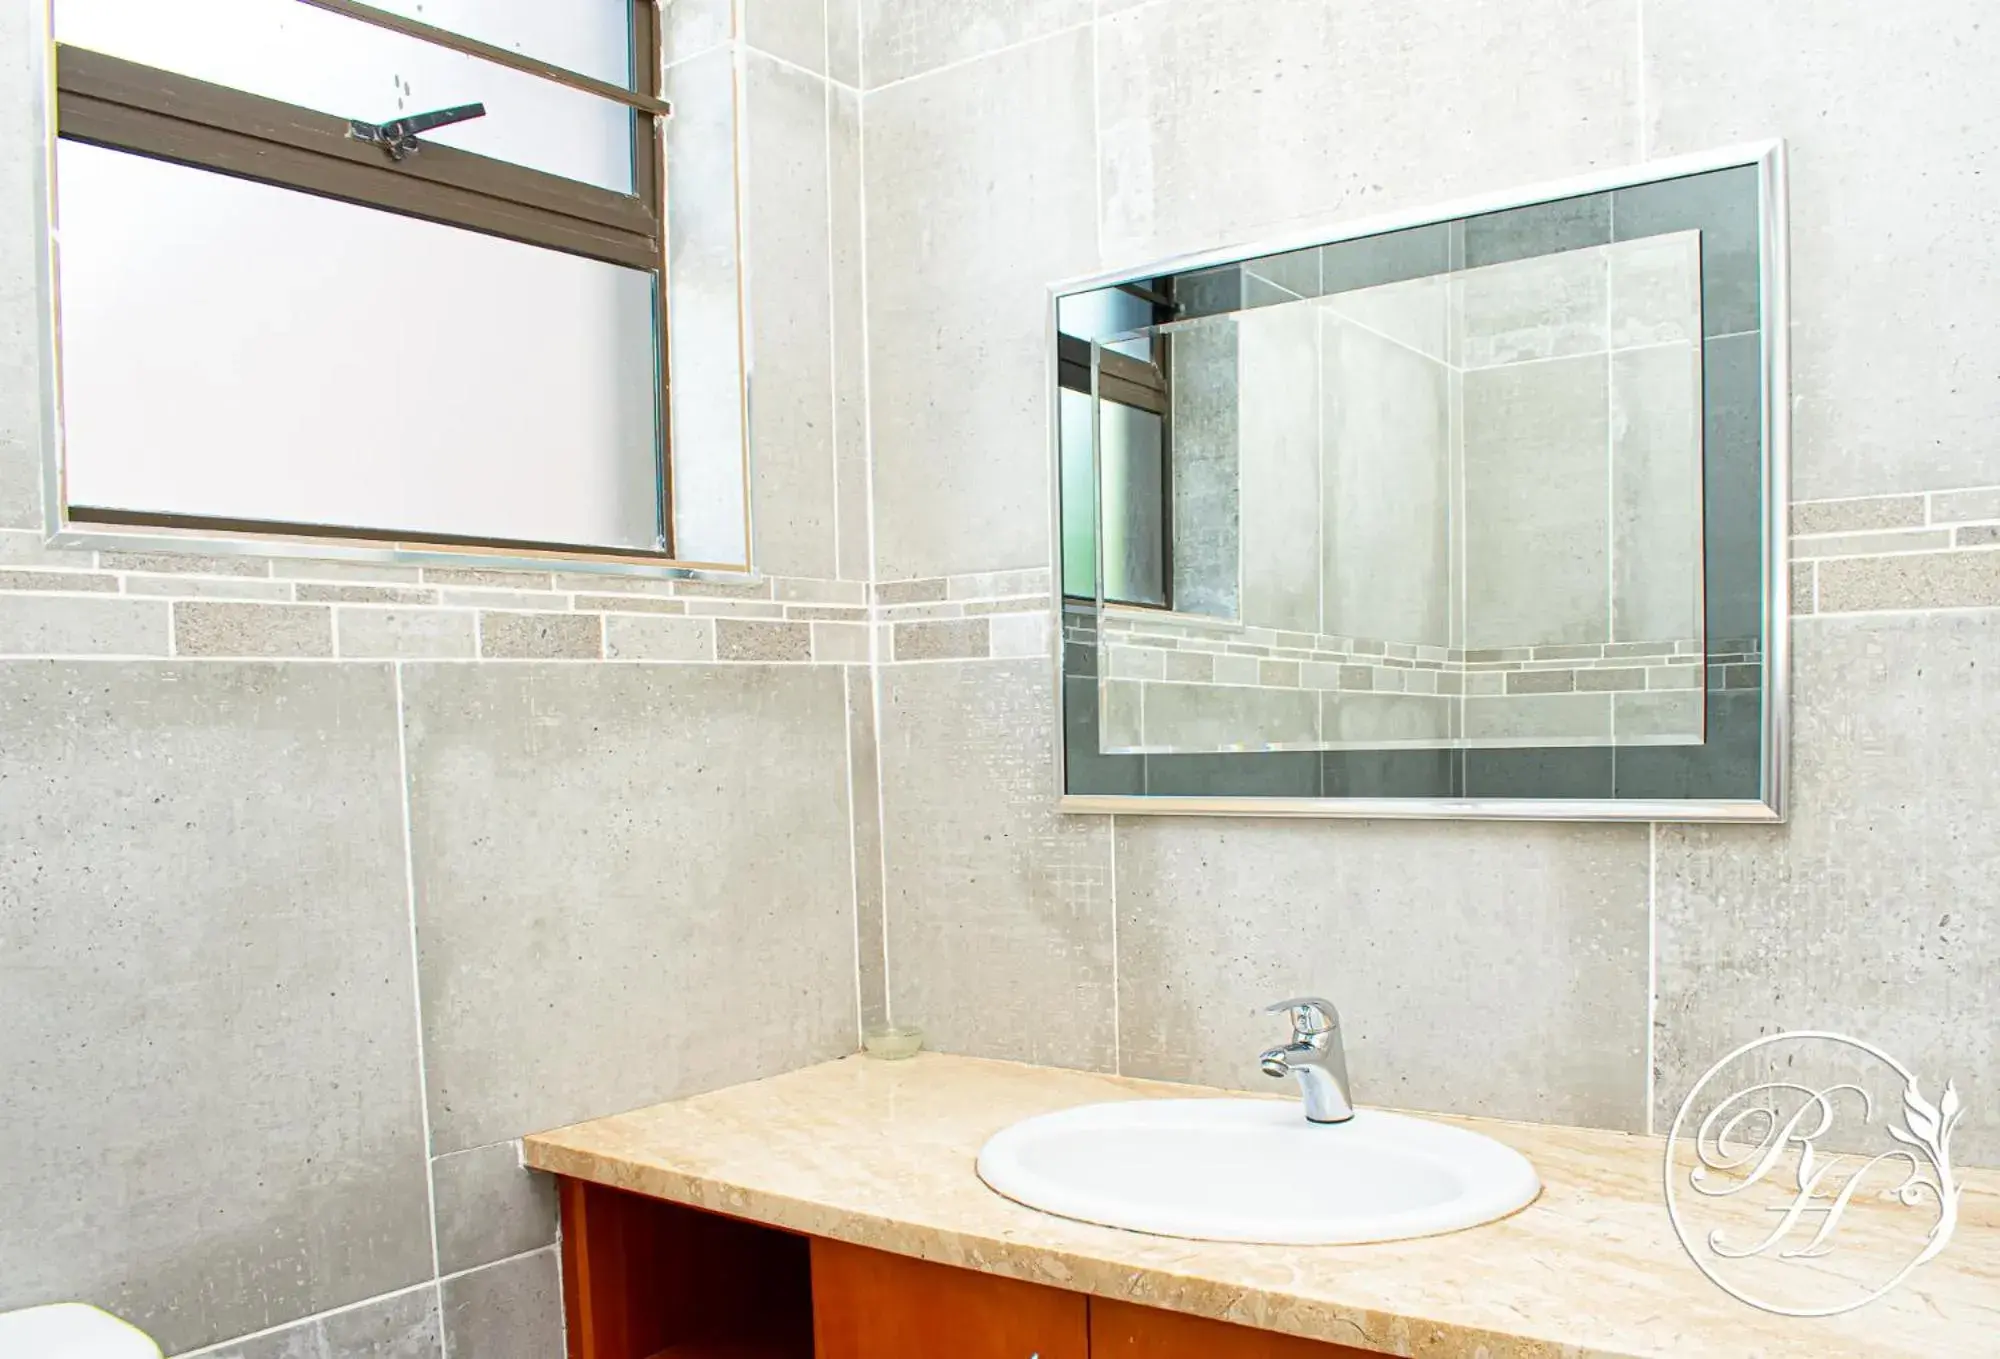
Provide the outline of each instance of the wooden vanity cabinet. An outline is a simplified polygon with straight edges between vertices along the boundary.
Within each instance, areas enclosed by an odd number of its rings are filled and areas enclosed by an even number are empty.
[[[1305,1340],[787,1232],[570,1178],[560,1178],[563,1283],[569,1359],[1369,1359],[1365,1351]]]

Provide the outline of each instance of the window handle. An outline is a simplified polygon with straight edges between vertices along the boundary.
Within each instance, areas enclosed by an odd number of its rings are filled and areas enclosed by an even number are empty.
[[[419,134],[484,116],[486,111],[482,102],[411,115],[380,125],[351,119],[349,134],[353,139],[381,146],[393,160],[400,162],[417,153],[421,148],[416,139]]]

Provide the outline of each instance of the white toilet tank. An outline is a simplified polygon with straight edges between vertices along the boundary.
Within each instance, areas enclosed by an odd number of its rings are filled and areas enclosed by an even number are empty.
[[[139,1329],[94,1307],[79,1303],[60,1303],[0,1313],[0,1359],[161,1359],[158,1346]]]

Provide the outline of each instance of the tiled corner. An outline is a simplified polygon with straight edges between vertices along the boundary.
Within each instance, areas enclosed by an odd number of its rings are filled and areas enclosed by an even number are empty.
[[[756,559],[762,570],[786,576],[834,576],[838,537],[833,402],[827,91],[823,79],[752,51],[744,59],[747,144],[745,194],[752,364],[750,404],[751,456]],[[822,6],[791,0],[751,0],[746,19],[754,47],[762,25],[789,42],[810,36],[813,68],[823,64]]]
[[[439,1270],[445,1274],[457,1273],[547,1246],[557,1239],[556,1186],[553,1177],[523,1167],[519,1141],[509,1140],[433,1158],[431,1167],[437,1216]]]
[[[1097,263],[1091,34],[1070,29],[946,72],[908,81],[868,96],[864,125],[867,209],[869,375],[875,494],[876,577],[884,581],[1005,568],[1047,560],[1048,455],[1045,341],[1047,283],[1087,271]],[[960,0],[948,5],[889,0],[874,5],[872,32],[897,23],[946,34],[974,8]],[[884,78],[871,41],[866,61],[870,81]],[[977,361],[979,381],[965,382],[966,363]]]
[[[839,666],[653,666],[404,662],[403,682],[426,1064],[435,1152],[450,1153],[853,1051],[855,1035],[854,915],[846,769],[847,709]],[[772,995],[785,996],[787,1023],[764,1023]]]
[[[940,1050],[1108,1070],[1114,1064],[1110,828],[1105,818],[1062,816],[1054,803],[1056,719],[1048,666],[1035,660],[890,665],[881,669],[881,756],[891,1008],[896,1022],[922,1025],[929,1045]]]
[[[1093,0],[1014,0],[998,5],[982,0],[859,0],[860,32],[860,65],[870,89],[907,80],[936,68],[988,54],[1088,22],[1093,17]]]
[[[874,674],[868,667],[852,666],[844,668],[848,729],[848,773],[853,825],[852,847],[856,921],[857,985],[862,1025],[871,1027],[886,1022],[888,1004],[878,743],[876,735]]]

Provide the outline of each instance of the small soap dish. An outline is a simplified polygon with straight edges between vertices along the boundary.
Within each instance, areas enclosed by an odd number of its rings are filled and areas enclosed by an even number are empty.
[[[915,1056],[923,1046],[923,1030],[917,1026],[882,1025],[867,1029],[863,1036],[863,1049],[867,1055],[885,1060],[900,1060]]]

